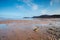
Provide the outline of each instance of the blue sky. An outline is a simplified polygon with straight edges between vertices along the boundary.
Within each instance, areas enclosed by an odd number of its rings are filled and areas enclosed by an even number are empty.
[[[15,18],[28,17],[36,16],[49,14],[50,15],[56,14],[60,14],[60,0],[0,0],[0,17],[9,18]]]

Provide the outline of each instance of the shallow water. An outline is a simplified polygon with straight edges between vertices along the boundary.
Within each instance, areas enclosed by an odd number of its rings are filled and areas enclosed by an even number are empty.
[[[5,24],[0,24],[0,29],[7,29],[7,25]]]

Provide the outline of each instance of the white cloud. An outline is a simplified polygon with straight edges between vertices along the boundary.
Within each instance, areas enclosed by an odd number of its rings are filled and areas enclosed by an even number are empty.
[[[60,9],[58,9],[51,11],[53,10],[47,10],[45,9],[40,12],[43,14],[54,15],[54,14],[59,15],[60,15]]]
[[[23,9],[24,11],[25,9],[23,5],[16,5],[16,9],[17,8],[21,10]]]
[[[29,6],[32,10],[37,10],[38,9],[38,5],[36,5],[35,3],[32,2],[33,0],[20,0],[21,1],[24,2],[27,6]],[[19,1],[19,0],[18,0]]]
[[[50,2],[50,6],[54,6],[52,5],[56,4],[60,2],[60,0],[51,0]]]
[[[33,1],[31,0],[21,0],[24,2],[28,2],[28,3]]]
[[[47,9],[43,9],[43,11],[42,9],[40,13],[43,15],[48,14],[48,10]]]
[[[50,6],[54,5],[53,4],[53,1],[50,1]]]
[[[32,8],[34,10],[38,10],[38,5],[33,5]]]
[[[53,10],[53,11],[45,9],[43,9],[42,11],[41,9],[41,13],[40,11],[41,15],[47,15],[45,14],[49,15],[52,15],[57,14],[55,15],[60,15],[60,9]]]
[[[54,14],[59,14],[60,16],[60,9],[56,9],[58,10],[55,10],[51,13]]]
[[[20,9],[21,8],[23,8],[23,6],[17,5],[16,7]]]
[[[60,0],[53,0],[54,2],[59,3],[60,1]]]

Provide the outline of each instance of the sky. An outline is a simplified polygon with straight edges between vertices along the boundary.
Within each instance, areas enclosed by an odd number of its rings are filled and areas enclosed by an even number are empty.
[[[60,12],[60,0],[0,0],[0,19],[1,17],[6,18],[16,18],[29,17],[43,15],[51,15],[56,14],[57,15],[58,14],[59,16]]]

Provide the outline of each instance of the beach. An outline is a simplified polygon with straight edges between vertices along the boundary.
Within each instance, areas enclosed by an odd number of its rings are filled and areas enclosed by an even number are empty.
[[[50,19],[40,19],[26,20],[10,20],[0,21],[0,40],[60,40],[60,19],[56,18],[58,19],[52,19],[54,18]],[[35,27],[40,27],[37,29],[39,30],[35,32],[34,29]]]

